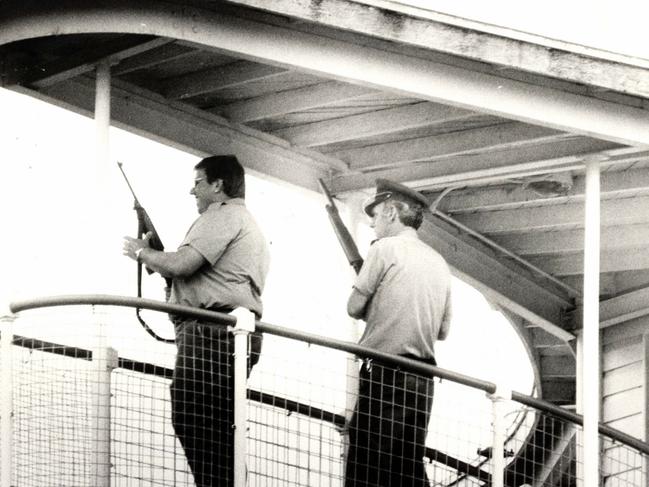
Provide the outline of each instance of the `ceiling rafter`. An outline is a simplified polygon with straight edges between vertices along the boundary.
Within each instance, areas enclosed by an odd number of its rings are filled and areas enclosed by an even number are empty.
[[[518,122],[506,122],[500,124],[464,131],[387,143],[333,152],[333,156],[350,163],[350,167],[355,170],[428,160],[435,157],[465,154],[480,150],[511,148],[523,144],[538,143],[550,140],[554,141],[567,137],[566,133],[546,128]]]
[[[238,61],[221,66],[215,67],[166,80],[163,85],[163,92],[168,99],[180,100],[251,82],[274,77],[287,73],[286,69],[273,66],[245,61]]]
[[[105,43],[99,50],[94,46],[79,52],[74,57],[66,57],[62,60],[50,63],[40,67],[37,72],[31,71],[20,79],[12,80],[14,83],[30,86],[34,88],[46,88],[64,80],[73,78],[92,71],[96,68],[97,63],[105,59],[113,63],[117,63],[121,61],[171,43],[172,39],[147,37],[145,41],[140,38],[122,36]]]
[[[456,190],[444,196],[440,203],[438,208],[443,211],[455,214],[480,210],[496,210],[542,203],[560,204],[567,198],[574,200],[585,196],[585,176],[576,174],[573,179],[572,186],[562,195],[542,195],[524,187],[524,180],[517,182],[512,182],[504,186],[492,187],[480,189]],[[601,192],[603,196],[610,195],[623,195],[649,189],[649,168],[632,169],[623,171],[605,171],[607,163],[603,163],[601,177]],[[633,156],[644,160],[649,158],[649,152]],[[428,196],[433,200],[439,196],[441,192],[431,192]]]
[[[341,175],[332,181],[332,189],[334,193],[368,188],[373,186],[376,178],[385,178],[404,183],[421,190],[436,188],[458,187],[505,180],[515,177],[522,177],[548,173],[554,171],[565,171],[583,167],[583,157],[594,154],[617,154],[620,145],[610,142],[585,138],[575,138],[556,141],[526,148],[523,154],[517,150],[502,150],[488,153],[466,154],[394,168],[385,169],[364,173],[353,173]],[[615,157],[626,158],[629,151],[625,148]],[[629,152],[639,152],[639,150],[633,150]]]
[[[328,81],[319,84],[265,95],[229,104],[212,110],[221,114],[233,121],[243,123],[283,115],[288,113],[304,111],[315,108],[357,99],[376,93],[376,91],[366,87],[335,81]]]
[[[454,216],[458,221],[483,234],[511,233],[557,229],[573,226],[584,226],[584,205],[580,203],[569,203],[558,206],[542,206],[534,208],[524,208],[473,213]],[[642,197],[610,199],[601,202],[601,222],[603,226],[641,223],[649,221],[649,214],[646,210],[649,206],[649,196]]]
[[[119,126],[161,142],[201,156],[228,151],[238,154],[249,169],[317,191],[319,178],[328,178],[333,167],[342,171],[346,166],[342,162],[306,149],[293,148],[283,140],[226,120],[219,116],[206,113],[180,102],[170,103],[158,95],[118,80],[113,80],[111,114],[114,125]],[[91,116],[94,106],[94,84],[92,79],[76,79],[60,83],[39,93],[20,88],[16,90]]]
[[[298,146],[305,147],[313,147],[387,134],[434,125],[446,122],[464,120],[477,116],[475,112],[429,102],[421,102],[402,106],[330,120],[291,127],[275,131],[274,135],[285,139]]]
[[[156,48],[139,54],[123,60],[111,69],[112,76],[121,76],[136,71],[153,67],[192,55],[196,52],[195,48],[188,47],[173,41]]]
[[[637,247],[639,248],[627,249],[602,250],[600,254],[600,266],[601,272],[617,272],[641,269],[649,269],[649,255],[644,247]],[[540,257],[529,257],[529,261],[535,265],[556,276],[578,275],[583,274],[584,266],[583,253],[576,253],[574,254],[563,254],[558,256]]]
[[[568,252],[584,252],[584,229],[574,229],[572,230],[541,233],[537,232],[520,233],[508,235],[493,236],[496,242],[516,254],[523,256],[550,254],[556,254]],[[649,242],[649,228],[645,223],[636,225],[624,225],[604,227],[601,232],[601,246],[602,250],[636,247],[640,247]]]
[[[606,299],[623,294],[632,290],[649,286],[649,269],[638,269],[636,270],[604,273],[600,273],[600,295],[602,299]],[[578,275],[564,276],[560,279],[575,289],[583,289],[583,274]]]

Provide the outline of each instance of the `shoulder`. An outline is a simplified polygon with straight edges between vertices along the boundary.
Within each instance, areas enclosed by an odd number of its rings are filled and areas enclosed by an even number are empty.
[[[229,224],[239,221],[239,222],[247,220],[250,216],[245,204],[238,202],[244,200],[234,199],[223,203],[211,205],[206,212],[202,215],[207,221],[228,223]]]
[[[374,249],[375,251],[384,253],[389,252],[394,252],[398,251],[407,247],[411,241],[416,243],[417,239],[409,239],[399,235],[384,237],[374,242],[370,248],[370,250]]]

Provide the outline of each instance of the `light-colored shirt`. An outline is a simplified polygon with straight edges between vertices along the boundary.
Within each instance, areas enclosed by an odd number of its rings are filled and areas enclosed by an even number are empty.
[[[409,228],[395,236],[382,238],[372,245],[353,287],[368,299],[365,317],[366,327],[359,344],[384,352],[402,355],[409,354],[424,359],[434,358],[434,345],[439,336],[446,337],[451,319],[450,294],[451,274],[445,260],[434,250],[419,239],[414,229]]]
[[[185,305],[204,308],[219,307],[244,307],[261,316],[263,310],[261,298],[269,266],[270,254],[266,241],[254,219],[245,206],[244,199],[236,198],[223,203],[214,203],[192,224],[179,248],[185,246],[190,246],[201,254],[207,262],[191,276],[173,280],[170,302]]]

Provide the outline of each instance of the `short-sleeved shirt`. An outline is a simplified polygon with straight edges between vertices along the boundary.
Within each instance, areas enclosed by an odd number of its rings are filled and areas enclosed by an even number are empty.
[[[441,331],[443,337],[447,334],[451,318],[450,299],[451,274],[445,260],[434,250],[419,239],[413,228],[396,235],[380,239],[372,245],[354,285],[356,290],[368,298],[365,320],[367,325],[359,344],[381,351],[401,355],[411,355],[424,359],[434,358],[434,345]]]
[[[244,307],[261,316],[263,310],[261,298],[269,266],[269,250],[264,236],[241,198],[235,198],[223,203],[212,203],[191,226],[179,248],[189,246],[201,254],[207,262],[189,277],[173,279],[170,303],[206,308],[229,308]]]

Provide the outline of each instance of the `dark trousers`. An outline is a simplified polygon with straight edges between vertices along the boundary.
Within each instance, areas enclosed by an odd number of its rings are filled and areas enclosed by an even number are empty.
[[[424,468],[425,442],[434,393],[434,380],[373,363],[369,368],[365,363],[360,372],[359,396],[349,429],[350,441],[345,474],[345,487],[428,487],[429,483]]]
[[[233,405],[234,383],[234,337],[222,327],[191,322],[177,324],[176,342],[178,349],[171,388],[172,422],[176,433],[182,445],[197,487],[233,486],[233,469],[234,409]],[[249,342],[248,375],[259,358],[262,339],[260,334],[252,333]]]

